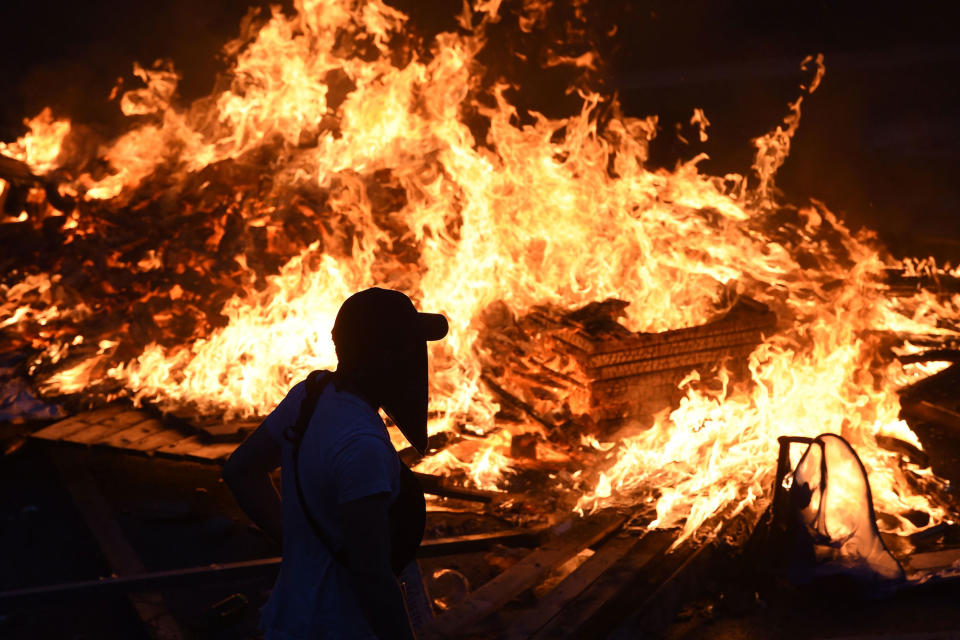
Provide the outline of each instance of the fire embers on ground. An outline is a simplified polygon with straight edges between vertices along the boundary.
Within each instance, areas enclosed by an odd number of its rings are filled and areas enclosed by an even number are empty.
[[[669,171],[646,166],[658,120],[626,116],[611,98],[581,89],[577,110],[562,119],[515,107],[513,79],[491,81],[479,61],[490,24],[536,30],[530,11],[497,15],[498,2],[466,8],[456,29],[421,44],[400,12],[378,1],[300,0],[290,14],[251,15],[225,51],[231,68],[208,96],[187,105],[176,99],[177,73],[167,64],[133,70],[145,86],[117,96],[130,128],[105,140],[62,118],[40,115],[23,138],[0,147],[22,170],[4,173],[6,260],[0,314],[4,346],[30,349],[24,368],[47,394],[80,394],[85,402],[125,394],[139,402],[231,419],[263,416],[307,371],[336,363],[329,333],[337,307],[351,292],[373,285],[401,288],[422,306],[450,317],[450,335],[431,352],[432,432],[455,432],[481,438],[448,463],[486,487],[506,484],[511,456],[531,449],[513,436],[577,425],[570,464],[566,486],[580,510],[649,503],[657,511],[650,527],[680,527],[689,538],[710,518],[766,501],[778,435],[841,434],[859,451],[891,531],[917,529],[903,514],[920,509],[938,523],[945,514],[906,481],[894,455],[876,446],[878,437],[920,443],[899,416],[898,388],[932,372],[929,364],[902,364],[894,355],[950,345],[960,334],[960,295],[928,286],[893,292],[886,284],[891,269],[912,277],[952,278],[957,270],[927,262],[894,260],[869,231],[852,232],[820,202],[795,207],[780,202],[774,181],[800,120],[800,98],[771,132],[757,138],[753,176],[701,174],[697,157]],[[693,351],[649,388],[671,395],[666,412],[641,408],[640,368],[611,376],[575,350],[553,349],[565,330],[591,330],[591,313],[611,321],[596,329],[638,344],[694,334],[747,298],[770,310],[778,324],[731,318],[746,336],[730,345],[707,344],[706,352],[736,347],[724,369]],[[823,76],[823,61],[812,57],[803,61],[801,98],[811,95]],[[654,414],[616,431],[587,424],[646,412]],[[582,54],[550,61],[582,70]]]

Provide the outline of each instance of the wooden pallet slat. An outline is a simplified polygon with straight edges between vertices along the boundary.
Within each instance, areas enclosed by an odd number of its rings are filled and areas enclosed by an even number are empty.
[[[567,313],[546,307],[512,321],[493,309],[488,333],[481,338],[484,348],[494,355],[484,361],[484,381],[500,399],[552,429],[560,427],[569,415],[587,414],[605,427],[629,417],[643,421],[677,400],[676,387],[683,378],[695,369],[707,375],[724,361],[737,377],[745,373],[748,354],[778,327],[776,316],[764,304],[742,297],[719,318],[697,326],[658,332],[633,333],[617,321],[626,303],[607,301]]]
[[[593,380],[606,380],[616,378],[622,378],[678,368],[692,368],[700,365],[718,362],[727,357],[744,356],[749,354],[757,346],[758,340],[743,344],[721,347],[715,349],[674,354],[668,357],[639,360],[604,367],[587,371]]]
[[[439,616],[429,628],[428,633],[430,637],[449,638],[462,637],[465,630],[490,615],[521,593],[535,585],[549,572],[587,547],[600,541],[622,525],[627,517],[617,514],[605,512],[576,523],[570,530],[546,542],[523,559],[471,593],[466,600]]]
[[[145,573],[145,568],[139,556],[124,534],[114,515],[113,510],[97,486],[96,481],[88,469],[73,452],[61,449],[52,453],[53,459],[62,476],[65,488],[69,492],[113,572],[120,575],[137,575]],[[152,631],[151,636],[166,640],[180,640],[184,634],[177,621],[170,613],[161,594],[154,592],[140,593],[130,598],[130,603],[146,628]]]
[[[124,407],[120,405],[111,405],[106,407],[67,418],[61,421],[52,424],[32,434],[33,438],[48,440],[58,440],[63,439],[100,421],[123,411]]]
[[[755,343],[761,331],[768,326],[764,324],[753,327],[722,330],[710,334],[676,340],[670,340],[652,344],[630,344],[621,343],[615,346],[607,347],[617,349],[589,355],[585,363],[588,370],[631,361],[661,358],[667,358],[683,353],[705,351],[740,344]],[[639,336],[655,336],[661,334],[639,334]]]
[[[509,627],[499,640],[525,640],[531,636],[559,612],[574,598],[629,551],[637,543],[637,539],[621,533],[611,539],[539,601],[535,607],[510,623]]]
[[[189,455],[192,452],[200,449],[206,445],[199,436],[185,436],[181,435],[180,438],[168,443],[168,444],[158,447],[153,450],[156,454],[175,457],[181,457]]]
[[[596,619],[605,617],[604,608],[614,603],[614,597],[622,591],[645,581],[645,570],[652,560],[662,556],[675,539],[675,531],[654,530],[648,533],[625,554],[578,594],[576,598],[569,601],[544,625],[530,638],[537,640],[554,640],[573,637],[602,637],[592,634],[599,627],[616,624],[617,620],[604,620],[599,626]]]
[[[97,421],[88,428],[75,433],[64,439],[74,443],[92,445],[101,444],[104,439],[149,418],[138,411],[129,410],[119,413]]]
[[[190,437],[179,430],[171,427],[165,424],[161,424],[161,428],[155,432],[144,438],[130,444],[129,448],[133,450],[145,453],[152,454],[159,449]]]
[[[960,413],[951,410],[934,403],[923,400],[918,401],[902,402],[902,414],[918,419],[932,422],[953,429],[960,433]]]
[[[102,440],[101,444],[111,447],[123,449],[132,449],[136,443],[150,436],[158,433],[166,429],[161,420],[144,415],[144,420],[117,432]]]
[[[232,442],[213,442],[211,443],[202,443],[199,447],[191,449],[185,454],[187,458],[204,462],[218,462],[225,461],[239,445]]]

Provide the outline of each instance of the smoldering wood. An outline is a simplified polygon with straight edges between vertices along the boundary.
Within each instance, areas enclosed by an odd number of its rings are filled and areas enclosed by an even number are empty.
[[[503,492],[489,491],[458,486],[453,484],[441,476],[419,472],[415,472],[416,477],[425,493],[442,497],[453,498],[486,504],[506,498],[510,495]]]
[[[887,450],[895,452],[903,456],[909,462],[917,465],[922,468],[928,467],[930,463],[928,454],[915,446],[902,440],[888,436],[882,435],[878,435],[876,438],[877,445]]]
[[[954,394],[956,389],[960,387],[960,363],[955,363],[943,370],[918,381],[899,390],[899,394],[901,398],[901,404],[909,404],[914,401],[929,400],[934,396]]]
[[[678,383],[694,368],[706,375],[724,363],[735,375],[746,373],[746,358],[765,336],[776,331],[776,316],[766,306],[743,297],[718,317],[704,325],[657,333],[633,333],[618,323],[627,303],[617,300],[594,303],[571,312],[549,307],[536,307],[519,319],[503,303],[494,303],[480,315],[486,330],[481,333],[478,351],[484,366],[483,380],[505,406],[514,408],[551,430],[571,421],[610,422],[614,424],[626,418],[646,418],[679,400]]]
[[[901,409],[903,414],[917,419],[934,423],[948,428],[956,433],[960,434],[960,413],[925,400],[902,402]]]
[[[960,350],[952,349],[929,349],[929,350],[913,354],[905,354],[896,357],[900,362],[906,364],[910,363],[929,362],[947,362],[956,363],[960,362]]]
[[[888,292],[895,296],[906,296],[913,295],[922,290],[933,291],[937,293],[960,293],[960,277],[947,274],[936,274],[930,273],[919,275],[908,275],[903,269],[885,269],[885,282]]]
[[[0,178],[8,182],[39,182],[39,178],[33,174],[31,169],[27,164],[10,157],[0,154]]]
[[[428,436],[427,444],[427,453],[435,452],[443,449],[461,440],[461,435],[448,431],[444,431]],[[403,462],[408,466],[414,466],[425,457],[413,446],[409,446],[398,451],[398,455]]]
[[[73,347],[65,358],[52,357],[37,348],[39,364],[32,378],[40,381],[85,359],[87,347],[103,339],[120,340],[116,349],[105,356],[101,373],[118,363],[131,361],[149,342],[165,346],[189,344],[229,321],[220,313],[229,297],[250,295],[249,280],[254,279],[257,290],[290,259],[303,254],[312,243],[319,243],[316,254],[349,255],[355,229],[344,216],[328,209],[328,193],[311,187],[276,194],[256,157],[220,162],[188,178],[174,199],[164,192],[169,175],[155,175],[117,203],[81,199],[67,207],[49,179],[33,175],[23,163],[0,157],[0,175],[27,189],[46,188],[46,200],[41,192],[13,214],[27,208],[27,220],[2,224],[5,236],[16,239],[0,262],[19,269],[5,269],[2,284],[14,285],[26,274],[49,274],[52,286],[45,294],[29,293],[12,304],[39,309],[55,304],[65,312],[84,304],[98,312],[87,314],[62,313],[41,325],[26,319],[0,334],[0,349],[31,343],[68,343],[82,335],[86,344]],[[123,390],[107,375],[92,375],[89,395],[114,393]],[[243,219],[252,216],[261,218],[263,226],[244,225]],[[77,409],[77,398],[67,395],[60,399]],[[52,210],[47,205],[69,212],[71,217]]]

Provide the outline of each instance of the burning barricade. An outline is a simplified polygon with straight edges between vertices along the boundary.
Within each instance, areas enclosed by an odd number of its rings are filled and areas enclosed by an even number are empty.
[[[808,78],[783,122],[757,140],[753,175],[706,176],[694,158],[671,171],[648,167],[649,146],[658,133],[656,117],[626,117],[611,98],[581,89],[579,111],[562,119],[517,110],[508,83],[487,81],[477,55],[488,46],[487,28],[501,20],[495,1],[466,6],[456,29],[420,46],[402,13],[377,0],[361,3],[297,0],[295,11],[249,17],[242,36],[224,47],[231,66],[210,95],[186,105],[176,97],[177,73],[168,63],[133,70],[144,86],[121,94],[119,104],[130,125],[116,136],[99,139],[81,126],[47,111],[32,119],[23,138],[0,145],[0,190],[12,251],[5,260],[0,317],[4,350],[23,349],[22,371],[44,393],[78,407],[121,398],[218,425],[262,417],[307,372],[336,362],[329,333],[336,308],[350,293],[375,284],[395,288],[451,319],[449,339],[431,354],[431,435],[447,434],[450,447],[421,463],[432,473],[453,473],[480,490],[510,489],[524,464],[538,473],[538,490],[570,514],[617,508],[643,512],[642,530],[678,530],[670,545],[714,539],[725,521],[768,504],[778,437],[839,433],[846,445],[819,438],[824,459],[853,447],[871,486],[883,533],[912,535],[950,520],[948,507],[923,489],[936,482],[930,468],[905,469],[900,455],[877,444],[894,441],[923,448],[900,414],[899,389],[937,371],[943,363],[898,360],[897,353],[952,349],[960,337],[960,295],[921,285],[924,278],[956,279],[957,270],[925,261],[895,261],[869,231],[853,232],[822,203],[793,206],[780,202],[773,182],[800,121],[800,104],[820,85],[822,58],[802,62]],[[848,537],[837,553],[851,558],[850,545],[875,545],[877,530],[861,523],[873,537]],[[814,450],[793,475],[814,489]],[[875,547],[856,551],[870,566],[893,570]],[[834,525],[810,522],[811,531],[835,539]],[[891,282],[891,273],[918,279],[919,287]],[[829,508],[839,488],[832,484],[820,501]],[[907,515],[919,510],[929,518],[920,526]],[[518,28],[532,28],[536,21],[524,13]],[[562,63],[581,67],[590,61],[580,56]]]

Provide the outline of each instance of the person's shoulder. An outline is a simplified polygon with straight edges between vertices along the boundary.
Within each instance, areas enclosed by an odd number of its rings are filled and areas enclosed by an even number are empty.
[[[347,391],[338,391],[335,387],[330,389],[329,400],[329,409],[335,412],[342,419],[358,427],[369,427],[377,431],[385,428],[378,412],[360,397]]]

